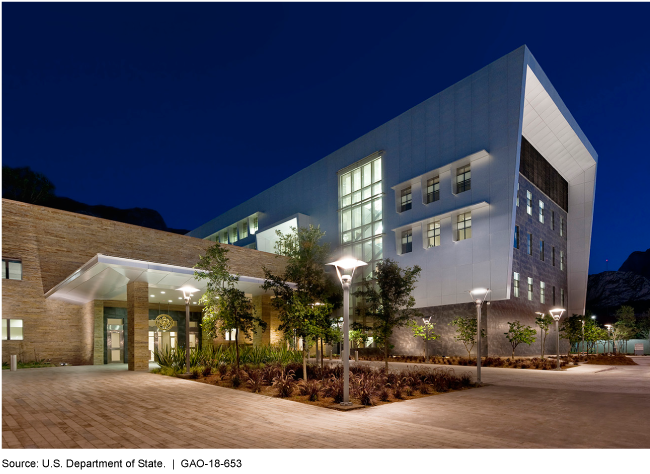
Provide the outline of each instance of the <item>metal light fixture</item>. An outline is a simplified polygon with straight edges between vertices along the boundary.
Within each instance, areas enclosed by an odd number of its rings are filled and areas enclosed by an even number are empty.
[[[344,390],[342,406],[350,406],[349,395],[349,293],[352,280],[356,268],[367,265],[367,263],[353,258],[344,258],[328,264],[329,265],[335,266],[337,274],[342,285],[343,291],[343,333],[344,341],[342,354],[342,358],[344,370]]]
[[[555,321],[557,340],[557,366],[555,370],[561,370],[560,365],[560,358],[559,339],[560,341],[559,332],[559,321],[562,315],[565,310],[562,308],[554,308],[549,311],[551,315]]]
[[[185,299],[186,307],[186,322],[185,320],[186,328],[186,345],[186,374],[190,374],[190,308],[190,302],[194,292],[195,293],[201,291],[189,285],[186,285],[178,289],[178,290],[183,292],[183,298]]]
[[[481,384],[481,344],[482,340],[481,335],[481,308],[482,304],[487,297],[490,290],[489,288],[476,288],[469,291],[471,299],[475,302],[477,311],[477,383]]]
[[[432,316],[429,316],[429,318],[426,318],[422,317],[423,322],[425,327],[425,363],[428,363],[429,360],[428,351],[429,327]]]

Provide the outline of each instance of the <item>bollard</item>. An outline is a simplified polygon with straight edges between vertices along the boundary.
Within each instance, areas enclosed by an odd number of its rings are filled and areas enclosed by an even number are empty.
[[[359,361],[358,354],[358,350],[355,350],[355,362],[358,362]]]
[[[10,358],[10,371],[17,371],[17,355],[11,355]]]

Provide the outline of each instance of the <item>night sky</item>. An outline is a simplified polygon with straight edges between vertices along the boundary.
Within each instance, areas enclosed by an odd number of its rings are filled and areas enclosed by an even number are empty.
[[[647,142],[650,131],[650,61],[649,4],[260,4],[2,3],[3,128],[2,143],[3,164],[29,167],[51,178],[58,194],[87,203],[123,207],[146,207],[158,210],[170,227],[193,229],[330,153],[513,50],[527,44],[599,155],[590,273],[603,271],[608,257],[610,271],[618,268],[631,251],[650,248],[648,209],[650,164]]]

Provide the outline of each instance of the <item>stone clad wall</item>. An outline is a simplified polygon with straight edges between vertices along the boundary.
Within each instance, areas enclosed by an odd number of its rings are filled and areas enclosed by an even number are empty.
[[[2,199],[2,257],[21,259],[23,266],[23,277],[22,281],[2,280],[2,318],[22,319],[24,326],[24,341],[3,341],[2,361],[7,362],[10,354],[17,354],[25,360],[50,359],[55,363],[92,364],[95,359],[94,349],[100,337],[95,333],[95,320],[100,309],[92,304],[78,305],[60,301],[45,299],[44,294],[71,274],[98,253],[113,256],[188,267],[193,267],[199,256],[213,243],[204,240],[19,202]],[[230,264],[234,273],[263,278],[263,265],[275,272],[283,272],[285,259],[272,254],[228,245]],[[104,356],[97,353],[98,360]]]

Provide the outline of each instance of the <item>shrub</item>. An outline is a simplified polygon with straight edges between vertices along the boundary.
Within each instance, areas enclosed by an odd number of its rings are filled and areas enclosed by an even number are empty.
[[[321,386],[319,382],[315,380],[308,380],[307,382],[301,381],[299,385],[301,395],[307,396],[309,401],[319,401],[319,395]]]
[[[390,393],[390,392],[387,387],[384,386],[379,392],[379,399],[384,402],[385,402],[389,401]]]
[[[283,398],[290,397],[293,393],[296,383],[294,379],[294,370],[283,371],[273,379],[272,385],[277,391],[277,395]]]
[[[189,378],[194,379],[198,379],[202,371],[202,369],[198,367],[193,367],[190,371],[190,373]]]
[[[264,371],[260,369],[256,369],[248,372],[249,377],[247,383],[253,393],[257,393],[261,392],[261,388],[265,381],[264,375]]]
[[[210,376],[212,372],[212,367],[209,365],[207,365],[203,367],[202,374],[205,378],[206,377]]]
[[[354,393],[362,405],[369,406],[374,405],[375,385],[372,374],[362,374],[355,377],[352,384]]]
[[[228,367],[227,365],[222,363],[223,364],[219,364],[218,368],[218,372],[222,380],[226,375],[228,371]]]
[[[334,399],[334,403],[339,403],[343,402],[343,396],[344,386],[342,377],[337,377],[333,374],[325,385],[323,391],[323,395],[326,397],[330,397]]]
[[[239,373],[235,372],[234,375],[231,376],[231,380],[233,388],[237,388],[241,385],[242,381],[241,377]]]

